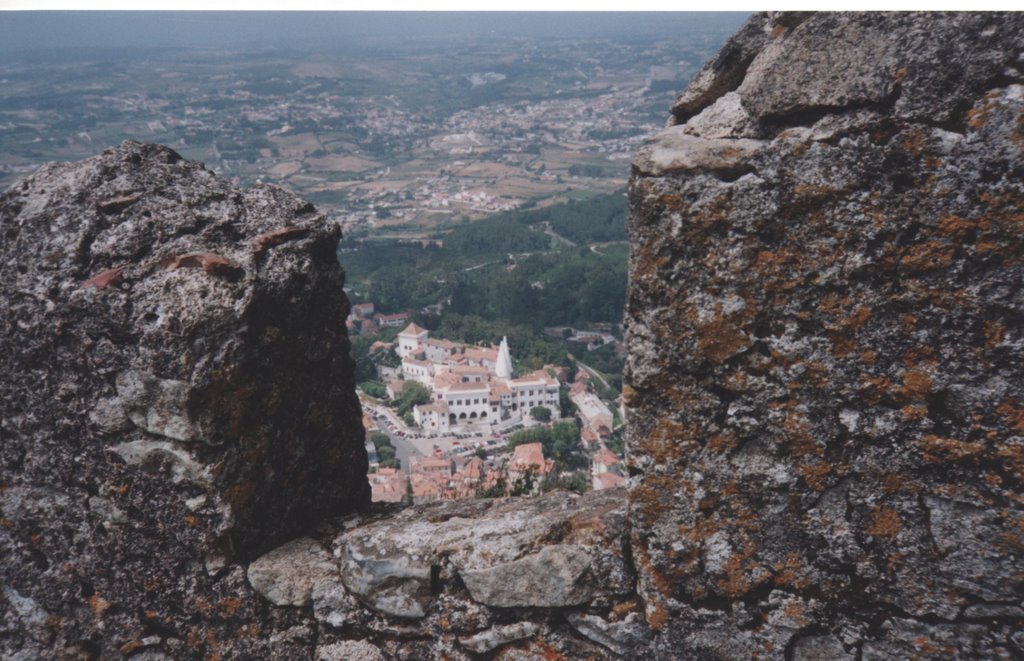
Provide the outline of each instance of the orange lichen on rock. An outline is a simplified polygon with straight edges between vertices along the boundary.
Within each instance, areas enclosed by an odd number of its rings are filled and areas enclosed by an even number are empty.
[[[792,587],[799,590],[808,586],[809,580],[801,574],[803,570],[800,560],[799,552],[789,552],[784,561],[778,562],[773,565],[773,569],[775,572],[774,582],[776,585]]]
[[[997,90],[987,93],[983,98],[981,107],[974,107],[966,111],[964,118],[966,124],[973,129],[979,129],[985,126],[988,120],[990,114],[1000,95],[1000,91]]]
[[[925,134],[920,128],[914,127],[905,132],[899,142],[900,146],[909,153],[916,157],[921,155],[925,147]],[[906,72],[905,67],[900,71]]]
[[[933,366],[938,365],[938,360],[932,347],[919,345],[910,348],[903,353],[901,357],[901,362],[909,369],[920,365]]]
[[[799,465],[798,468],[805,482],[814,490],[820,492],[824,491],[825,487],[825,479],[832,470],[832,465],[824,461],[817,460]]]
[[[920,492],[920,486],[917,484],[908,480],[905,476],[898,473],[886,472],[882,477],[883,492],[887,494],[907,493],[912,494],[916,494]]]
[[[919,404],[909,404],[904,406],[900,410],[901,416],[904,420],[911,421],[916,421],[924,419],[928,416],[928,410],[926,406]]]
[[[684,456],[688,452],[692,452],[699,447],[693,430],[679,422],[671,419],[661,419],[654,428],[640,443],[641,447],[660,463]]]
[[[621,620],[631,613],[640,611],[640,605],[638,599],[631,599],[618,604],[617,604],[611,608],[610,614],[612,620]]]
[[[261,254],[267,249],[281,244],[285,242],[297,239],[307,235],[310,232],[308,228],[292,226],[281,228],[264,233],[253,239],[251,243],[255,254]]]
[[[218,603],[220,610],[225,616],[232,616],[241,608],[241,600],[236,597],[227,597],[220,600]]]
[[[680,213],[688,211],[690,207],[679,195],[671,194],[663,194],[657,198],[657,204],[661,205],[664,210],[670,212],[675,212]]]
[[[652,601],[648,603],[645,612],[647,622],[651,629],[657,632],[663,630],[669,619],[668,611],[660,604]]]
[[[824,450],[816,441],[811,432],[810,425],[805,416],[797,411],[789,411],[786,416],[783,426],[789,449],[793,456],[823,456]]]
[[[959,462],[974,458],[984,452],[984,444],[977,442],[969,442],[929,434],[921,436],[918,442],[918,446],[925,460],[931,463],[950,463]]]
[[[700,353],[713,362],[718,363],[750,346],[751,339],[735,322],[721,316],[717,316],[711,320],[700,324],[696,327],[697,341],[697,348]]]
[[[897,393],[906,400],[913,401],[921,401],[925,400],[932,390],[933,383],[931,378],[925,371],[917,369],[911,369],[904,372],[902,377],[903,385]]]
[[[134,639],[124,643],[118,648],[121,654],[126,657],[131,656],[135,652],[145,647],[145,643],[138,639]]]
[[[742,553],[733,553],[723,565],[723,571],[726,575],[724,579],[716,580],[716,586],[731,598],[738,598],[760,585],[770,578],[771,574],[756,562],[750,563],[746,561],[753,555],[754,549],[749,543]]]
[[[98,594],[93,594],[88,600],[90,608],[96,617],[102,617],[105,611],[111,607],[111,603]]]
[[[773,251],[763,250],[758,252],[752,265],[752,269],[759,274],[764,281],[766,290],[778,290],[785,291],[792,290],[800,286],[803,281],[803,273],[808,256],[797,249],[786,246],[780,246]]]
[[[900,265],[907,273],[920,274],[930,271],[946,269],[952,264],[956,253],[956,246],[941,240],[931,240],[915,244],[906,249],[900,259]]]
[[[984,323],[984,332],[986,343],[986,348],[993,349],[1002,342],[1007,330],[1007,326],[1003,322],[986,320]]]
[[[965,218],[952,214],[948,214],[941,217],[939,222],[938,229],[942,234],[958,241],[964,240],[970,233],[980,231],[986,231],[990,229],[992,223],[986,218]]]
[[[738,443],[734,435],[729,430],[712,436],[708,439],[706,446],[707,449],[717,453],[722,453],[736,448]]]
[[[996,410],[1006,421],[1006,423],[1018,432],[1024,435],[1024,409],[1018,401],[1012,398],[1008,398],[1003,401],[997,406]]]
[[[871,511],[869,524],[866,530],[867,534],[877,537],[894,538],[901,531],[901,523],[899,515],[897,511],[889,507],[875,505]]]
[[[234,261],[214,253],[204,252],[183,254],[171,259],[164,260],[161,264],[166,270],[175,270],[181,268],[202,268],[206,273],[214,275],[232,275],[241,271],[241,265]]]
[[[80,288],[93,287],[98,290],[104,289],[120,280],[124,271],[125,267],[121,266],[105,271],[85,281]]]
[[[787,617],[791,619],[797,626],[802,626],[806,625],[808,621],[805,615],[805,609],[803,603],[795,599],[788,602],[783,611]]]
[[[692,526],[682,525],[678,525],[679,534],[681,538],[695,545],[702,543],[717,532],[722,527],[718,520],[702,516]]]

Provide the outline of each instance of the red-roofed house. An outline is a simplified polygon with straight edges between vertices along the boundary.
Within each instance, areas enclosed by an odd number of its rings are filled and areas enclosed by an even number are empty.
[[[625,478],[615,473],[606,472],[593,476],[592,482],[592,489],[596,491],[601,490],[619,487],[625,484]]]
[[[407,491],[407,480],[406,475],[403,471],[392,468],[381,468],[375,473],[369,475],[373,502],[401,502]]]
[[[622,473],[622,461],[617,455],[603,446],[592,459],[592,489],[598,490],[620,486],[624,483],[625,479]]]
[[[538,442],[520,445],[515,448],[507,470],[509,484],[512,485],[532,474],[535,480],[534,485],[535,489],[539,488],[539,483],[541,479],[549,475],[554,469],[554,460],[544,459],[542,444]]]
[[[352,305],[351,311],[348,319],[366,319],[371,317],[374,313],[374,303],[360,303]]]

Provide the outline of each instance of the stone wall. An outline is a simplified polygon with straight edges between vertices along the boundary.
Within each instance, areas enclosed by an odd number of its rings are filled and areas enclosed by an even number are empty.
[[[756,14],[700,73],[674,105],[669,129],[651,138],[636,157],[630,188],[632,246],[628,303],[628,444],[634,482],[629,494],[633,554],[649,623],[659,632],[653,651],[662,658],[1003,658],[1022,653],[1024,422],[1024,241],[1024,14]]]
[[[167,148],[128,142],[81,163],[49,165],[0,196],[0,524],[0,657],[25,659],[107,657],[138,650],[150,638],[205,645],[241,625],[262,620],[261,607],[236,565],[325,519],[366,506],[369,498],[362,424],[344,322],[348,309],[335,252],[339,231],[302,199],[271,185],[243,191]],[[178,659],[191,654],[171,649]]]

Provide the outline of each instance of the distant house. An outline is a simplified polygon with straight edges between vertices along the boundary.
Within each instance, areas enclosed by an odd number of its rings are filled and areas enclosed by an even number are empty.
[[[585,426],[591,428],[597,435],[602,435],[601,428],[609,430],[613,427],[613,415],[606,405],[593,393],[574,388],[569,397],[576,405]]]
[[[399,327],[405,325],[408,321],[408,313],[401,312],[403,313],[389,314],[374,314],[373,319],[377,325],[381,328]]]
[[[408,480],[404,471],[392,468],[381,468],[375,473],[369,475],[371,490],[371,498],[373,502],[401,502],[406,495]]]
[[[450,432],[450,423],[449,416],[450,412],[448,406],[442,403],[437,403],[433,404],[419,405],[413,407],[413,413],[416,423],[425,430],[433,432],[446,433]]]
[[[413,473],[421,473],[439,476],[450,477],[452,472],[453,464],[452,459],[448,458],[431,456],[419,457],[421,456],[415,456],[410,458],[410,468]]]
[[[420,382],[429,387],[431,385],[433,376],[433,364],[428,361],[415,358],[411,356],[406,356],[402,362],[402,371],[406,378]]]
[[[413,503],[418,504],[436,501],[446,497],[448,493],[454,465],[450,458],[430,456],[426,457],[410,457],[410,466],[411,472],[410,479],[413,498]]]
[[[352,306],[349,319],[356,320],[367,319],[373,316],[374,312],[374,303],[359,303]]]
[[[625,478],[615,473],[607,472],[593,476],[592,483],[592,489],[596,491],[601,490],[619,487],[625,484]]]
[[[507,469],[508,481],[510,485],[526,478],[527,475],[531,475],[535,478],[534,489],[538,489],[540,480],[554,471],[554,460],[544,459],[542,444],[538,442],[516,446]]]
[[[600,441],[600,436],[591,427],[587,426],[582,429],[581,434],[581,441],[585,449],[590,450],[596,449],[599,445]]]
[[[417,505],[438,501],[442,498],[444,487],[437,479],[430,475],[419,473],[413,473],[410,477],[410,481],[412,493],[413,503]]]
[[[421,342],[429,337],[429,332],[414,323],[410,323],[407,327],[400,332],[397,337],[398,343],[396,350],[397,355],[403,358],[414,354],[419,350]]]
[[[623,485],[625,481],[622,469],[622,462],[617,455],[606,448],[602,447],[592,460],[592,489],[597,490],[612,488]]]
[[[408,384],[413,382],[408,380],[394,380],[388,382],[386,385],[386,391],[389,398],[393,400],[397,398]]]

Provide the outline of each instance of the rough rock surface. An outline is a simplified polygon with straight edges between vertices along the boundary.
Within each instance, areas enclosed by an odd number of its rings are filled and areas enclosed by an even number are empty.
[[[340,580],[313,590],[314,614],[330,630],[350,636],[355,633],[402,657],[472,659],[474,654],[524,647],[540,642],[569,657],[613,658],[606,642],[578,632],[566,618],[572,614],[618,621],[639,609],[635,591],[636,579],[629,554],[624,491],[610,490],[578,496],[561,491],[530,499],[460,501],[410,508],[358,525],[337,535],[331,545],[340,565]],[[396,647],[388,638],[402,635],[410,641]]]
[[[1009,658],[1023,653],[1019,612],[1024,586],[1024,365],[1024,14],[872,14],[754,15],[673,107],[673,127],[650,140],[637,157],[630,189],[632,247],[627,311],[629,460],[635,479],[629,494],[632,548],[648,622],[657,632],[652,652],[662,658]]]
[[[165,652],[179,659],[215,652],[220,641],[238,635],[240,622],[270,624],[235,561],[248,559],[319,521],[367,505],[366,458],[344,322],[348,307],[335,254],[338,230],[299,197],[270,185],[243,191],[167,148],[128,142],[81,163],[47,165],[0,196],[0,504],[1,657],[20,649],[27,658],[114,657],[150,648],[154,636]]]
[[[247,569],[247,578],[253,589],[272,603],[279,606],[306,606],[312,604],[314,589],[321,584],[336,580],[339,569],[316,540],[309,538],[300,538],[275,549],[252,562]]]

